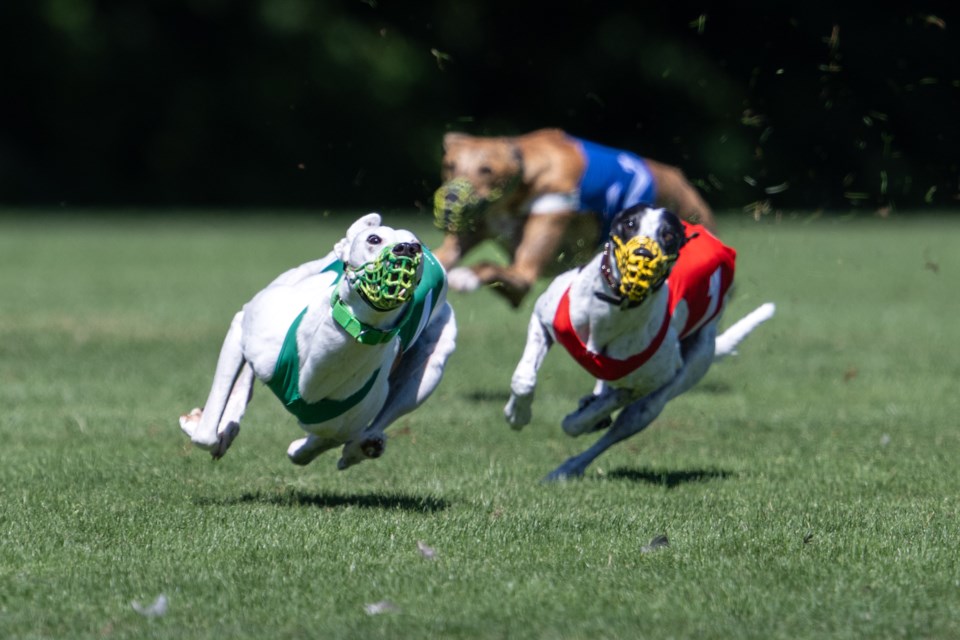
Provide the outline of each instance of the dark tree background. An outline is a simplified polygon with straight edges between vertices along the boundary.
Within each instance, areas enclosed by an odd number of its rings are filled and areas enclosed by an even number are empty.
[[[441,135],[450,130],[501,135],[550,126],[681,166],[716,208],[942,208],[960,205],[958,29],[954,9],[910,4],[888,10],[839,6],[852,3],[740,3],[737,8],[710,2],[597,2],[521,3],[514,0],[435,0],[417,3],[390,0],[7,0],[0,2],[0,57],[3,67],[0,101],[0,202],[6,205],[279,206],[314,209],[340,206],[407,207],[429,202],[437,183]]]

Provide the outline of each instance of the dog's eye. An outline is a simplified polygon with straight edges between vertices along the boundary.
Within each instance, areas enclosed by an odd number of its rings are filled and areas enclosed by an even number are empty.
[[[628,229],[632,230],[636,228],[637,224],[635,219],[631,217],[632,218],[627,218],[626,222],[625,220],[624,226]]]
[[[489,166],[483,165],[478,168],[478,173],[481,175],[487,176],[492,175],[493,171],[491,167]]]
[[[373,245],[378,245],[383,241],[379,236],[375,234],[371,234],[367,239],[367,243]]]

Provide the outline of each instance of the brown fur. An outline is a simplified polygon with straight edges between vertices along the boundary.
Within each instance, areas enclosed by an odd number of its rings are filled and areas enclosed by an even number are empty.
[[[457,265],[467,253],[483,240],[494,239],[511,255],[511,264],[505,267],[491,262],[482,262],[471,267],[483,284],[491,285],[514,306],[518,306],[538,278],[586,262],[597,248],[599,228],[594,217],[573,211],[546,215],[528,214],[525,204],[544,194],[569,192],[576,189],[586,168],[578,146],[560,129],[543,129],[515,137],[478,137],[460,133],[445,134],[441,176],[444,182],[454,178],[468,178],[480,197],[487,197],[493,189],[507,189],[523,169],[519,182],[487,211],[485,223],[473,232],[447,235],[435,254],[447,270]],[[715,231],[714,217],[710,208],[678,168],[645,158],[654,181],[657,194],[656,206],[664,206],[681,216]]]

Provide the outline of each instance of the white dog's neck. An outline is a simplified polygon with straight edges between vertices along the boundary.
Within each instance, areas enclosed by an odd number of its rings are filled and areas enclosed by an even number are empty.
[[[331,388],[339,388],[343,384],[342,371],[349,371],[356,376],[356,388],[362,386],[382,363],[384,350],[399,350],[398,326],[402,321],[406,306],[390,311],[378,311],[363,300],[359,293],[353,290],[346,278],[341,278],[332,292],[329,288],[324,295],[328,296],[321,304],[310,304],[297,329],[297,340],[300,358],[300,388],[303,399],[311,403],[325,396]],[[338,298],[344,310],[352,320],[336,319],[334,308]]]
[[[387,311],[378,310],[364,300],[360,293],[355,290],[347,277],[342,277],[339,282],[336,295],[342,305],[357,322],[378,331],[389,331],[396,328],[402,320],[409,303],[402,305],[395,309]]]
[[[623,308],[603,299],[615,299],[620,297],[619,292],[613,290],[601,273],[600,267],[602,256],[598,255],[578,273],[571,284],[569,296],[571,324],[589,351],[599,354],[605,353],[608,346],[619,338],[627,336],[641,346],[652,341],[659,334],[664,322],[668,322],[667,309],[669,294],[666,283],[653,292],[639,306]]]

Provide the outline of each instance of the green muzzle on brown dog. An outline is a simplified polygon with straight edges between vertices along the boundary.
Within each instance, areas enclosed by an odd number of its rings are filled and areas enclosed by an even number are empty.
[[[465,178],[456,178],[446,182],[437,189],[434,196],[434,208],[435,224],[439,229],[452,233],[470,232],[476,229],[477,223],[490,199],[481,198],[477,193],[473,184]],[[498,198],[503,193],[497,193]]]

